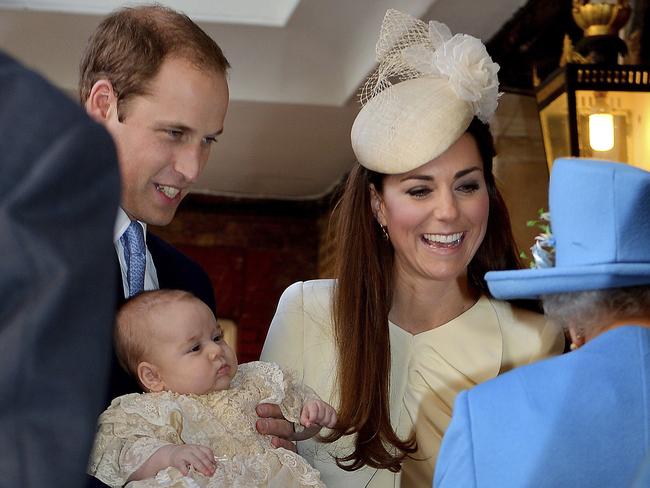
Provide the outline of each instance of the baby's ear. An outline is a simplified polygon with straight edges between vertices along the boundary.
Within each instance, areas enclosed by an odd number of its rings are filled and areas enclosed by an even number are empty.
[[[139,380],[146,390],[152,392],[159,392],[164,390],[164,384],[156,366],[150,363],[144,361],[139,363],[137,368],[137,372]]]

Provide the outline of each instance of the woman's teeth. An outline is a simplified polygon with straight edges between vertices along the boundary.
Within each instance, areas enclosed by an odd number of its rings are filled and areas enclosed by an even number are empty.
[[[160,185],[156,185],[157,190],[161,192],[166,196],[171,199],[175,198],[178,194],[181,191],[177,188],[176,188],[169,186],[164,185]]]
[[[428,243],[435,244],[441,244],[449,246],[454,246],[459,244],[463,236],[462,232],[458,233],[450,234],[424,234],[423,236],[424,240]]]

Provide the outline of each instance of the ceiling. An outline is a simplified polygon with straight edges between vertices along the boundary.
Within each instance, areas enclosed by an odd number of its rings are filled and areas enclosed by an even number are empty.
[[[188,13],[220,45],[232,66],[229,76],[231,102],[224,131],[196,188],[197,192],[238,197],[310,200],[327,195],[350,168],[354,160],[349,141],[349,131],[358,109],[356,97],[359,87],[374,66],[374,47],[384,13],[389,8],[396,8],[425,20],[435,19],[447,23],[452,31],[472,34],[487,41],[525,4],[525,0],[173,0],[159,2]],[[76,91],[78,62],[87,39],[105,14],[126,2],[110,0],[0,0],[0,47],[49,78],[53,83],[72,94]]]

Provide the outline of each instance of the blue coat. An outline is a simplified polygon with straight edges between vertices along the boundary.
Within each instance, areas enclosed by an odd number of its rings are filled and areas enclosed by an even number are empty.
[[[458,395],[452,420],[443,440],[435,473],[434,486],[442,488],[499,487],[554,487],[629,487],[645,457],[649,444],[650,424],[650,358],[650,329],[634,326],[626,326],[613,329],[596,337],[577,351],[514,370]]]

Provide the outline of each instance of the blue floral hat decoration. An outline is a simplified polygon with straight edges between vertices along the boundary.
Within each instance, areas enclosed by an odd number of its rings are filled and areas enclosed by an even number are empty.
[[[552,169],[549,192],[549,205],[554,258],[551,262],[542,260],[546,266],[532,269],[489,272],[484,276],[494,297],[502,299],[537,298],[543,295],[650,284],[650,173],[626,164],[576,158],[566,158],[556,160]]]

